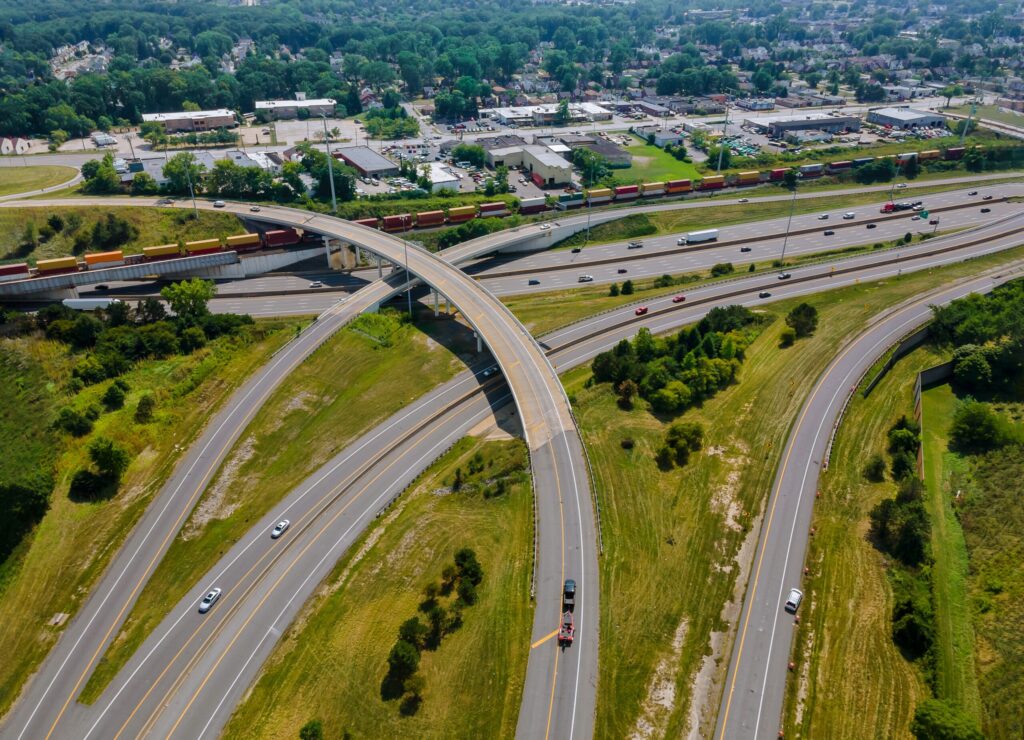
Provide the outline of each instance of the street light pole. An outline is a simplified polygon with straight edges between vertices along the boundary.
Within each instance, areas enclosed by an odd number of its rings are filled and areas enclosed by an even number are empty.
[[[330,185],[332,208],[332,213],[336,214],[337,210],[335,187],[333,176],[332,156],[330,150],[330,144],[325,114],[321,114],[324,128],[325,142],[328,164]]]
[[[186,176],[190,194],[193,203],[194,211],[194,217],[197,221],[199,217],[195,195],[190,175],[191,163],[185,162],[185,168]]]
[[[780,260],[780,269],[784,269],[784,258],[789,236],[790,228],[791,223],[795,208],[795,203],[797,192],[797,185],[802,175],[801,173],[797,172],[793,188],[793,196],[791,200],[791,206],[788,218]]]
[[[413,314],[411,298],[411,274],[409,270],[408,257],[408,241],[404,240],[405,261],[406,279],[406,289],[410,322],[413,318]]]
[[[729,113],[728,103],[725,104],[725,120],[723,124],[723,130],[722,139],[719,143],[719,154],[716,172],[720,174],[724,150],[725,140],[727,133],[727,129]]]

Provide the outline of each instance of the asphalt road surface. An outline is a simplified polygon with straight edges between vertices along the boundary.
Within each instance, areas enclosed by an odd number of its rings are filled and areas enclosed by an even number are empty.
[[[783,609],[790,588],[800,587],[815,495],[821,470],[827,467],[827,453],[833,429],[862,376],[895,342],[931,320],[931,305],[943,305],[974,292],[981,292],[1022,274],[1019,266],[1013,271],[1002,268],[915,299],[882,315],[867,331],[845,346],[824,372],[812,390],[789,437],[775,481],[762,528],[754,568],[748,584],[715,735],[723,740],[734,738],[778,738],[795,618]]]

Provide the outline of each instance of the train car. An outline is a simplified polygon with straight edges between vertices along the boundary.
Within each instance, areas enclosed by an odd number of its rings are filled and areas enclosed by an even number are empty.
[[[449,223],[460,223],[477,218],[477,211],[474,205],[450,208],[448,212],[448,219]]]
[[[770,181],[780,181],[784,179],[786,172],[790,171],[791,168],[775,168],[770,171],[769,178]]]
[[[262,245],[259,233],[247,233],[245,234],[229,236],[225,240],[227,249],[239,252],[247,252],[259,250]]]
[[[948,147],[945,152],[945,160],[958,160],[962,158],[965,152],[965,147]]]
[[[701,190],[705,190],[720,189],[725,187],[725,175],[716,175],[714,176],[709,176],[705,177],[700,181],[699,188]]]
[[[933,150],[928,150],[922,151],[918,153],[918,157],[919,161],[930,160],[935,160],[940,158],[941,154],[940,150],[935,149]]]
[[[30,278],[29,266],[25,263],[0,265],[0,282]]]
[[[860,167],[864,165],[869,164],[874,161],[875,157],[864,157],[860,158],[857,158],[852,161],[852,164],[854,168]]]
[[[614,188],[614,199],[616,202],[629,200],[638,198],[640,194],[638,185],[625,185],[623,186],[618,186]]]
[[[412,228],[413,224],[412,214],[403,214],[391,215],[383,217],[382,222],[382,229],[387,232],[404,231]]]
[[[503,202],[492,202],[479,205],[479,215],[481,218],[490,217],[501,217],[509,214],[507,205]]]
[[[556,207],[561,210],[566,210],[583,207],[584,203],[584,197],[583,193],[564,193],[559,195]]]
[[[816,177],[821,176],[824,172],[825,165],[820,163],[813,164],[808,164],[799,167],[799,172],[805,177]]]
[[[741,172],[736,176],[736,185],[751,185],[760,183],[760,179],[761,173],[757,171],[748,171],[744,172]]]
[[[897,155],[896,160],[898,165],[908,164],[911,160],[915,160],[919,157],[917,152],[907,152],[905,153],[901,153]]]
[[[39,276],[44,276],[75,272],[79,271],[78,259],[72,256],[63,257],[37,261],[36,266],[36,270]]]
[[[194,256],[219,252],[224,251],[219,238],[213,238],[211,239],[199,240],[185,243],[185,250],[187,255]]]
[[[841,161],[828,163],[827,170],[830,173],[840,172],[851,169],[853,165],[852,161],[848,160]]]
[[[643,197],[649,197],[660,196],[665,193],[665,182],[654,182],[652,183],[644,183],[641,187],[641,193]]]
[[[125,264],[125,258],[122,250],[111,251],[96,253],[86,253],[83,258],[86,265],[86,269],[90,270],[121,266]]]
[[[353,223],[370,228],[378,229],[379,224],[379,220],[375,217],[367,217],[369,218],[358,219],[353,221]]]
[[[683,179],[679,180],[672,180],[667,182],[665,189],[667,193],[671,194],[689,192],[692,190],[692,181],[688,179]]]
[[[610,202],[613,198],[613,191],[609,188],[597,188],[586,191],[586,198],[588,206],[592,206]]]
[[[289,228],[273,230],[264,231],[263,236],[265,248],[276,248],[295,245],[300,242],[300,238],[297,232],[293,229]]]
[[[529,198],[524,198],[520,200],[519,211],[520,214],[538,213],[548,209],[546,198],[542,196]]]
[[[416,213],[416,226],[419,228],[438,226],[444,224],[445,220],[445,212],[442,210],[433,210],[435,211],[422,212]]]
[[[143,256],[145,261],[159,260],[176,258],[180,256],[180,249],[177,243],[157,246],[147,247],[143,248]]]

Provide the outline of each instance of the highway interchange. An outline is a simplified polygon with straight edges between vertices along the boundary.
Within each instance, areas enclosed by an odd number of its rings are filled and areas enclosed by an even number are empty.
[[[58,736],[80,736],[84,728],[102,738],[116,733],[191,736],[213,735],[223,724],[279,635],[332,564],[389,499],[401,491],[416,466],[425,467],[444,447],[509,397],[501,382],[487,381],[488,398],[481,392],[479,379],[467,374],[434,391],[356,443],[291,494],[280,509],[254,528],[167,618],[92,708],[71,705]],[[51,674],[53,694],[72,699],[96,655],[84,663],[93,643],[97,653],[107,639],[87,617],[108,621],[112,632],[133,597],[129,597],[118,617],[109,623],[110,600],[98,599],[116,573],[131,583],[145,567],[136,555],[121,567],[127,552],[141,552],[140,532],[161,530],[171,537],[247,420],[246,416],[291,368],[356,313],[401,290],[404,283],[399,274],[382,283],[371,284],[326,313],[238,393],[249,393],[246,410],[235,409],[241,416],[224,415],[238,404],[230,403],[196,443],[125,546],[29,688],[30,699]],[[1009,209],[1003,222],[904,248],[897,262],[891,253],[870,254],[827,265],[793,269],[793,279],[780,284],[773,276],[746,277],[689,291],[685,309],[664,298],[649,303],[651,313],[639,322],[628,306],[542,338],[558,371],[586,360],[643,324],[658,332],[693,321],[716,302],[758,304],[757,291],[769,285],[775,297],[795,295],[954,261],[1021,243],[1022,218]],[[589,735],[592,731],[597,625],[581,624],[584,640],[560,658],[570,664],[552,668],[551,656],[532,650],[518,733],[523,737]],[[552,451],[547,476],[575,483],[576,521],[570,506],[559,506],[561,517],[570,516],[565,533],[578,541],[578,552],[563,548],[563,559],[590,562],[590,582],[582,590],[581,614],[597,615],[596,559],[583,551],[594,542],[585,472],[559,464],[560,456]],[[534,641],[548,633],[556,611],[560,578],[580,574],[562,566],[558,574],[539,572]],[[4,729],[37,727],[41,717],[65,710],[41,696],[34,711],[23,697]],[[578,459],[578,441],[570,420],[557,413],[546,418],[547,428],[559,430],[544,442],[563,447],[562,460]],[[196,627],[194,605],[212,581],[232,584],[223,603]],[[274,550],[265,532],[280,515],[296,522],[287,547]],[[411,271],[451,291],[451,276],[425,260]],[[573,691],[554,690],[558,675],[576,676]],[[150,547],[142,561],[157,563],[161,547]],[[439,414],[456,414],[458,423],[441,424]],[[558,549],[547,544],[541,516],[541,551]],[[56,663],[69,644],[84,646]],[[747,722],[751,712],[736,707],[730,711]],[[780,711],[784,670],[771,686],[778,686]],[[498,331],[489,326],[478,328],[486,338]],[[797,512],[774,513],[782,523]],[[349,469],[357,454],[362,462],[356,471]],[[779,574],[773,559],[768,559],[770,573]],[[755,718],[771,715],[760,706]],[[1002,215],[993,204],[992,219]],[[930,208],[939,196],[927,196]],[[789,560],[802,564],[802,554]],[[295,573],[308,576],[297,583]]]

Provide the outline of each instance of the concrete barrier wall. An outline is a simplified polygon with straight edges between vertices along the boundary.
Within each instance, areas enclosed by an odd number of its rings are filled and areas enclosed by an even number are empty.
[[[541,232],[536,231],[537,227],[534,223],[527,227],[532,233],[521,240],[515,242],[500,250],[501,254],[517,253],[546,250],[563,240],[587,229],[587,222],[580,223],[564,224],[557,219],[545,222],[551,225],[551,229]],[[632,214],[628,210],[620,213],[614,213],[594,214],[590,221],[590,228],[606,223],[620,219]],[[574,219],[586,214],[584,210],[564,214],[566,219]]]
[[[321,244],[311,248],[264,255],[259,254],[251,256],[241,257],[241,264],[245,276],[257,275],[276,270],[301,261],[324,254],[324,248]]]
[[[877,373],[866,386],[862,395],[866,398],[891,369],[897,361],[926,340],[929,334],[930,327],[926,325],[906,337],[897,345],[893,352]]]

